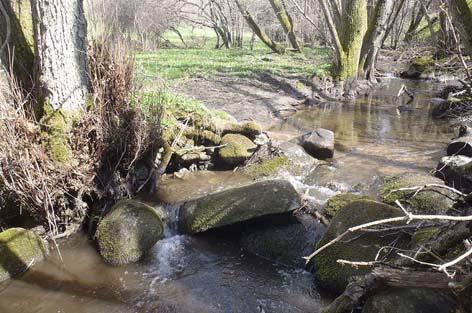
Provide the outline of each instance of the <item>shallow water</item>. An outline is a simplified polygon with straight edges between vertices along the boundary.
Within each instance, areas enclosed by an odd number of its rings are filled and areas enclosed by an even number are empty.
[[[48,260],[34,267],[23,276],[0,285],[0,313],[91,313],[114,312],[118,313],[215,312],[271,312],[319,312],[324,300],[314,284],[311,274],[301,269],[292,269],[245,253],[237,243],[214,235],[193,237],[180,235],[175,231],[176,205],[169,205],[170,226],[166,230],[166,237],[155,246],[148,257],[138,264],[121,267],[109,267],[101,259],[92,243],[83,234],[60,245],[61,256],[54,250]],[[398,100],[395,96],[404,81],[393,79],[389,85],[375,93],[352,103],[335,103],[300,112],[270,126],[271,135],[277,139],[289,139],[317,127],[329,128],[335,132],[337,148],[334,161],[329,165],[313,169],[307,179],[300,177],[288,177],[300,191],[309,189],[314,201],[322,202],[343,188],[332,188],[333,184],[353,186],[357,184],[371,184],[377,177],[411,171],[426,173],[435,166],[453,132],[446,122],[431,120],[429,101],[437,87],[428,82],[408,83],[409,88],[419,93],[412,103],[407,104],[407,98]],[[152,197],[170,203],[178,203],[229,187],[248,183],[250,179],[238,173],[228,172],[201,172],[182,179],[169,177],[161,184],[159,192]]]

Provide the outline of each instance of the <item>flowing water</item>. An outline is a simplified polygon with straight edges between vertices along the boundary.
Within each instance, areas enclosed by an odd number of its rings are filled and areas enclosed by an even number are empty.
[[[146,259],[137,264],[121,267],[111,267],[102,262],[93,243],[84,235],[80,235],[60,245],[60,256],[55,249],[47,261],[35,266],[22,276],[0,285],[0,313],[98,313],[107,312],[126,313],[249,312],[261,313],[304,312],[319,312],[325,300],[320,294],[310,273],[300,269],[283,266],[247,253],[234,241],[214,234],[193,237],[178,234],[175,227],[178,203],[229,187],[249,183],[249,178],[238,173],[226,172],[200,172],[184,179],[170,178],[164,181],[154,198],[168,203],[170,221],[165,238],[156,245]],[[407,86],[418,94],[412,103],[394,97],[404,81],[393,79],[388,86],[353,103],[335,103],[299,112],[269,126],[272,137],[281,140],[289,139],[317,127],[332,129],[336,135],[336,154],[333,163],[314,169],[304,177],[289,177],[300,191],[309,189],[314,201],[322,202],[345,186],[374,185],[378,177],[412,171],[426,173],[435,166],[453,132],[446,122],[431,120],[429,100],[438,87],[429,82],[409,82]]]

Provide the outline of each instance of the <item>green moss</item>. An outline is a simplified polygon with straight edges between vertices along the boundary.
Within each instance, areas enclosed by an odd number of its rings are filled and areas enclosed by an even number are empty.
[[[424,56],[413,59],[411,65],[412,69],[422,73],[429,71],[435,64],[434,60],[433,60],[432,56]]]
[[[330,217],[334,217],[339,210],[346,205],[351,202],[358,200],[372,200],[367,196],[359,195],[351,193],[344,193],[333,196],[327,202],[324,212]],[[355,212],[352,213],[355,214]]]
[[[268,177],[276,174],[282,168],[290,165],[291,163],[287,156],[277,156],[258,164],[253,164],[245,168],[244,171],[247,174],[256,178],[263,177]]]
[[[390,244],[397,236],[393,235],[384,234],[380,237],[378,233],[366,233],[359,237],[360,232],[348,236],[343,240],[336,243],[320,253],[314,259],[312,264],[317,282],[317,285],[336,293],[341,293],[346,286],[350,277],[357,275],[363,275],[369,273],[370,269],[366,267],[354,268],[350,266],[342,266],[336,262],[340,259],[354,261],[370,261],[374,260],[380,248]],[[332,220],[323,238],[317,243],[317,247],[321,247],[346,231],[348,228],[381,219],[402,216],[403,214],[400,209],[381,203],[369,200],[360,200],[352,202],[341,208]],[[400,242],[399,247],[404,246]]]
[[[53,110],[49,105],[45,104],[43,108],[43,115],[41,121],[42,129],[41,136],[47,152],[52,159],[59,164],[69,166],[73,166],[73,156],[69,141],[69,135],[73,124],[81,114],[78,112],[72,112],[61,110]]]
[[[392,192],[392,191],[403,188],[407,188],[420,186],[424,186],[428,184],[444,184],[442,180],[428,175],[421,175],[407,174],[400,177],[394,177],[387,179],[385,184],[381,188],[380,196],[383,202],[392,205],[397,205],[394,203],[398,200],[403,204],[409,206],[413,209],[419,212],[439,213],[447,211],[454,203],[451,199],[435,191],[424,191],[420,192],[414,196],[415,191],[408,191]],[[448,193],[449,196],[455,196],[451,193]],[[441,192],[448,192],[445,190],[441,190]]]
[[[12,228],[0,233],[0,282],[22,273],[26,270],[33,264],[43,260],[47,254],[47,244],[37,235],[34,232],[19,228]]]
[[[428,228],[422,229],[414,233],[412,237],[412,243],[413,245],[417,245],[425,242],[432,238],[440,232],[440,228],[435,227],[432,227]]]
[[[288,181],[282,180],[268,180],[241,187],[234,188],[206,196],[200,199],[187,202],[180,211],[180,226],[186,232],[191,234],[203,232],[211,229],[234,224],[262,216],[288,212],[298,207],[300,202],[299,196],[292,185]]]
[[[251,140],[244,136],[236,134],[226,134],[222,139],[221,143],[224,147],[220,148],[219,153],[221,160],[225,163],[229,165],[238,165],[242,163],[252,155],[252,151],[257,147]]]
[[[101,254],[105,261],[113,265],[121,265],[135,262],[141,259],[146,252],[153,247],[155,243],[159,240],[163,232],[163,225],[161,216],[156,210],[145,203],[133,200],[122,200],[115,205],[111,210],[99,223],[97,230],[96,236]]]

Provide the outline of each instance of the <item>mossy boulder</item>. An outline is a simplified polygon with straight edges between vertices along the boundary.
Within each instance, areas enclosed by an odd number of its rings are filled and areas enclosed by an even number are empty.
[[[440,232],[440,228],[436,227],[427,227],[429,228],[424,228],[419,230],[414,233],[411,239],[411,245],[416,246],[426,242],[431,239]]]
[[[222,138],[221,145],[226,145],[219,149],[219,156],[222,162],[228,165],[233,166],[237,166],[245,162],[249,158],[250,158],[257,147],[250,139],[242,135],[236,134],[227,134]]]
[[[452,295],[448,294],[447,292],[430,289],[389,289],[373,295],[369,298],[364,306],[362,313],[447,313],[455,313],[460,311],[459,305]]]
[[[203,197],[186,203],[180,210],[180,226],[184,232],[191,234],[203,232],[224,226],[231,225],[263,216],[288,212],[292,211],[300,206],[300,197],[290,182],[283,180],[268,180],[244,186],[230,189]]]
[[[254,138],[262,133],[262,126],[258,123],[254,121],[247,121],[249,122],[245,122],[239,123],[229,122],[222,125],[220,130],[223,135],[230,134],[238,134],[243,135],[252,139],[254,139]]]
[[[291,163],[289,159],[285,156],[275,156],[265,160],[260,163],[251,164],[244,169],[245,174],[247,174],[256,179],[265,177],[269,177],[277,175],[281,169],[288,167]]]
[[[162,236],[164,227],[163,226],[162,216],[157,208],[154,208],[142,202],[134,200],[123,200],[114,205],[110,212],[99,222],[96,235],[100,253],[107,263],[114,265],[120,265],[132,263],[139,261],[156,243]]]
[[[48,250],[47,243],[40,238],[37,234],[31,231],[20,228],[12,228],[0,233],[0,282],[9,279],[26,271],[30,266],[43,260],[47,255]]]
[[[270,260],[279,263],[289,266],[304,267],[304,262],[303,257],[310,254],[313,241],[317,239],[315,231],[310,231],[306,226],[301,223],[295,222],[283,225],[271,225],[267,227],[248,230],[242,234],[240,242],[244,250]]]
[[[435,184],[444,185],[443,181],[430,175],[408,174],[396,177],[388,178],[381,189],[380,196],[383,202],[394,206],[397,199],[404,205],[408,206],[416,212],[427,213],[443,213],[452,207],[455,202],[447,197],[448,196],[454,198],[455,196],[453,193],[441,188],[431,187],[427,190],[419,192],[415,196],[415,190],[411,191],[410,190],[406,191],[392,192],[392,191],[403,188],[409,188],[419,186],[424,186],[430,184]],[[446,193],[446,197],[441,193]]]
[[[334,196],[330,198],[327,202],[325,207],[324,212],[328,217],[334,217],[339,210],[343,207],[351,202],[358,200],[372,200],[367,196],[350,193],[342,193]]]
[[[314,158],[307,153],[305,151],[301,146],[295,143],[289,142],[278,143],[277,147],[282,153],[290,161],[285,167],[290,174],[294,176],[305,176],[309,174],[314,168],[323,162]]]
[[[361,236],[357,233],[345,237],[345,239],[334,244],[314,257],[311,266],[314,271],[316,281],[319,286],[335,293],[341,293],[345,288],[350,277],[369,273],[370,269],[365,267],[356,268],[349,266],[343,266],[337,263],[337,260],[341,259],[353,261],[370,261],[374,260],[380,248],[390,244],[396,237],[396,235],[389,235],[381,236],[377,233],[366,233]],[[351,202],[340,209],[332,220],[326,232],[322,238],[317,244],[318,248],[324,245],[343,233],[349,228],[373,221],[393,217],[404,216],[401,210],[385,204],[370,200],[359,200]]]

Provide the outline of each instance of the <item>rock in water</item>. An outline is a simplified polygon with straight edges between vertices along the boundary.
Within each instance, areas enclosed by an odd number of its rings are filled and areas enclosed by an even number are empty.
[[[99,223],[96,235],[100,252],[105,261],[113,265],[120,265],[127,264],[139,261],[144,255],[148,251],[152,248],[161,237],[163,232],[163,223],[160,215],[156,209],[144,203],[133,200],[122,200],[116,204],[111,210]]]
[[[363,309],[362,313],[447,313],[460,312],[458,304],[452,296],[447,293],[432,289],[390,289],[377,293],[368,299]]]
[[[403,188],[419,187],[431,184],[443,185],[443,181],[435,177],[428,175],[408,174],[408,173],[401,176],[391,178],[386,180],[385,184],[381,187],[381,198],[384,203],[396,206],[395,201],[399,200],[402,204],[407,205],[413,210],[422,214],[427,213],[435,214],[436,213],[443,213],[450,209],[455,202],[448,197],[450,197],[454,200],[455,194],[442,188],[431,187],[427,190],[421,191],[415,195],[415,190],[400,191],[394,192],[392,191]]]
[[[397,235],[373,233],[365,233],[360,237],[358,232],[347,236],[345,239],[334,244],[314,257],[311,266],[314,271],[316,281],[319,286],[335,293],[342,293],[347,285],[349,277],[366,274],[370,272],[370,268],[362,267],[356,268],[349,266],[344,266],[336,262],[340,259],[354,261],[370,261],[374,260],[380,248],[391,244],[392,241],[397,238]],[[381,203],[369,200],[361,200],[351,202],[340,209],[332,220],[325,234],[316,246],[321,247],[346,231],[348,228],[381,219],[402,216],[404,215],[400,209]],[[401,247],[403,243],[400,243],[396,246]]]
[[[212,194],[202,198],[188,202],[181,208],[180,215],[180,224],[182,229],[187,233],[193,234],[202,232],[220,227],[234,224],[263,216],[292,211],[300,206],[300,197],[290,182],[283,180],[268,180],[241,187],[235,188]]]
[[[47,244],[38,235],[31,231],[20,228],[12,228],[0,233],[0,282],[6,280],[22,273],[35,263],[42,261],[47,255]]]
[[[469,157],[472,157],[472,136],[463,136],[465,137],[460,137],[452,141],[449,145],[447,149],[447,155],[450,156],[457,155],[461,155]]]
[[[306,152],[315,158],[322,160],[332,158],[334,155],[334,134],[332,131],[320,128],[312,132],[306,134],[301,137],[300,140],[302,146]]]
[[[437,167],[435,175],[439,178],[443,179],[447,185],[455,188],[463,192],[468,193],[472,192],[472,158],[467,156],[459,155],[453,156],[443,157],[439,163]]]
[[[249,158],[250,158],[257,147],[250,139],[242,135],[236,134],[229,134],[222,137],[221,145],[226,145],[220,149],[219,152],[220,159],[226,164],[232,166],[237,166],[245,162]]]

